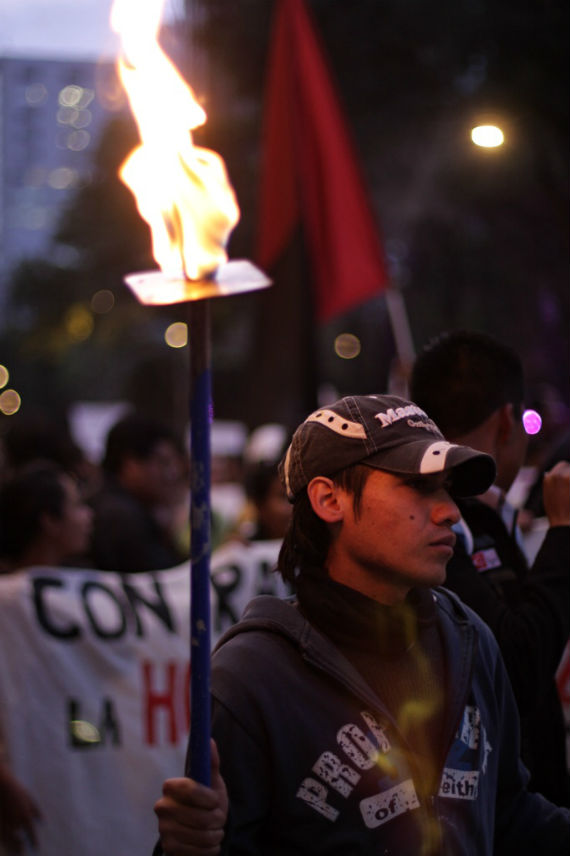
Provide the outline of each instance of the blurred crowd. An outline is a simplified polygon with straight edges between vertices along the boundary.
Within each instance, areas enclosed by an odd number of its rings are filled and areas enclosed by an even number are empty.
[[[103,451],[99,460],[86,453],[67,424],[61,424],[46,413],[21,413],[0,425],[0,574],[39,565],[93,568],[131,573],[169,568],[188,560],[190,543],[189,509],[190,457],[187,438],[177,436],[170,426],[133,411],[120,418],[101,440]],[[290,438],[286,426],[268,423],[249,432],[243,423],[214,421],[212,428],[212,480],[211,491],[212,549],[216,549],[231,538],[244,541],[282,538],[290,517],[290,509],[277,473],[277,464]],[[542,416],[542,430],[529,437],[525,458],[508,493],[509,502],[518,509],[518,524],[531,552],[544,533],[544,509],[542,501],[542,476],[556,461],[570,458],[570,413],[552,388],[545,386],[532,404]]]
[[[100,460],[90,459],[66,426],[61,426],[44,413],[14,417],[0,439],[0,572],[7,573],[40,565],[91,568],[132,573],[170,568],[188,560],[190,543],[189,507],[190,461],[188,443],[168,426],[145,415],[129,412],[114,424],[104,439],[104,451]],[[279,481],[276,465],[286,445],[287,433],[283,425],[264,425],[249,434],[242,423],[222,422],[212,425],[212,549],[233,538],[244,541],[281,538],[288,523],[290,508]]]

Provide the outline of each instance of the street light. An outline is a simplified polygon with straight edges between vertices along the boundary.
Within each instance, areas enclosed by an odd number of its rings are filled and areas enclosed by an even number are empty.
[[[488,125],[479,125],[471,129],[471,140],[475,145],[486,148],[495,148],[501,146],[504,142],[504,132],[496,125],[486,124]]]

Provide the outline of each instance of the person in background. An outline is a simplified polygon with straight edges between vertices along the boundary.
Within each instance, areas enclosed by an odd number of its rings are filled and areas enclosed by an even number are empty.
[[[167,426],[137,413],[130,413],[113,426],[107,437],[106,448],[102,464],[105,480],[101,490],[90,500],[94,513],[94,525],[90,556],[91,565],[99,569],[132,572],[164,569],[176,566],[188,558],[188,551],[181,546],[175,531],[178,518],[177,511],[188,491],[184,456],[182,446]]]
[[[100,475],[98,466],[89,460],[72,436],[65,419],[59,419],[44,410],[27,407],[10,418],[10,422],[0,439],[0,482],[4,481],[28,464],[35,461],[51,461],[62,470],[73,476],[83,497],[88,498],[99,485]]]
[[[211,552],[210,577],[212,584],[212,640],[214,644],[228,627],[237,622],[250,600],[261,594],[288,597],[291,593],[276,570],[279,550],[291,516],[291,508],[278,475],[277,464],[283,452],[287,436],[285,427],[274,424],[258,426],[251,434],[243,454],[243,482],[247,499],[235,524],[218,547]]]
[[[297,430],[279,470],[294,512],[279,558],[280,573],[296,589],[296,602],[267,596],[252,601],[243,618],[219,643],[212,659],[213,735],[218,750],[213,750],[211,788],[189,779],[167,780],[156,806],[162,845],[168,856],[224,853],[279,854],[283,856],[396,853],[408,856],[516,854],[534,856],[538,850],[556,856],[568,852],[570,813],[525,790],[528,774],[519,760],[518,717],[511,687],[494,637],[482,620],[442,585],[455,540],[452,528],[460,519],[454,498],[484,493],[494,480],[493,459],[471,448],[447,443],[431,418],[412,402],[393,396],[349,396],[311,414]]]
[[[15,473],[0,488],[0,572],[7,573],[35,566],[60,566],[80,563],[88,549],[92,525],[92,511],[81,498],[76,479],[49,461],[34,461]]]
[[[235,531],[229,535],[230,539],[237,537],[245,541],[282,540],[290,522],[291,508],[280,480],[277,465],[285,449],[288,435],[284,426],[272,423],[260,426],[251,433],[244,452],[244,469],[243,480],[247,502]]]
[[[86,552],[89,542],[92,514],[90,508],[81,499],[76,480],[50,461],[33,461],[12,474],[0,488],[0,574],[21,572],[28,568],[42,566],[56,567],[67,562],[74,562]],[[0,734],[0,853],[3,845],[9,854],[22,852],[23,841],[27,840],[33,844],[37,843],[36,827],[41,818],[41,811],[33,798],[12,774],[8,760],[2,749],[2,737]]]
[[[473,331],[455,331],[436,338],[418,355],[410,378],[411,397],[432,416],[449,442],[467,444],[492,456],[498,466],[495,482],[482,497],[457,500],[461,515],[455,553],[448,565],[446,585],[481,616],[495,634],[508,671],[521,716],[522,736],[522,757],[531,773],[530,787],[560,805],[570,805],[564,719],[554,677],[570,632],[570,464],[560,461],[544,474],[542,493],[550,528],[530,570],[523,552],[514,514],[505,497],[526,457],[527,437],[522,419],[524,407],[524,381],[521,360],[513,350],[489,336]]]
[[[249,529],[247,533],[249,540],[279,540],[283,538],[288,527],[291,514],[291,508],[278,475],[276,464],[271,464],[263,461],[246,468],[245,479],[246,494],[253,508],[253,514]]]
[[[568,427],[562,432],[543,444],[536,455],[532,469],[535,478],[528,484],[526,494],[522,499],[522,513],[528,516],[527,530],[532,528],[532,524],[536,518],[541,518],[545,516],[543,497],[543,481],[544,473],[549,471],[559,460],[570,460],[570,428]]]
[[[211,537],[212,549],[217,549],[232,535],[237,525],[247,500],[243,483],[244,467],[244,448],[247,438],[247,429],[244,423],[234,420],[218,420],[214,419],[211,424],[211,480],[210,493]]]

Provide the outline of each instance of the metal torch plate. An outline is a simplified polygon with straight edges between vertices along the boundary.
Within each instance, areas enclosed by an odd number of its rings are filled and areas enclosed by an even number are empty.
[[[160,271],[148,271],[130,274],[124,277],[124,281],[140,302],[146,305],[167,305],[216,297],[230,296],[262,289],[271,285],[272,281],[259,269],[247,260],[232,260],[220,266],[211,277],[198,280],[170,277]]]

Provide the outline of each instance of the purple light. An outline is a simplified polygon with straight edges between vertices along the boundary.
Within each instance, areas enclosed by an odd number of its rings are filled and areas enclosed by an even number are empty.
[[[523,414],[522,419],[524,428],[527,434],[534,435],[540,431],[542,426],[542,419],[539,413],[534,410],[526,410]]]

